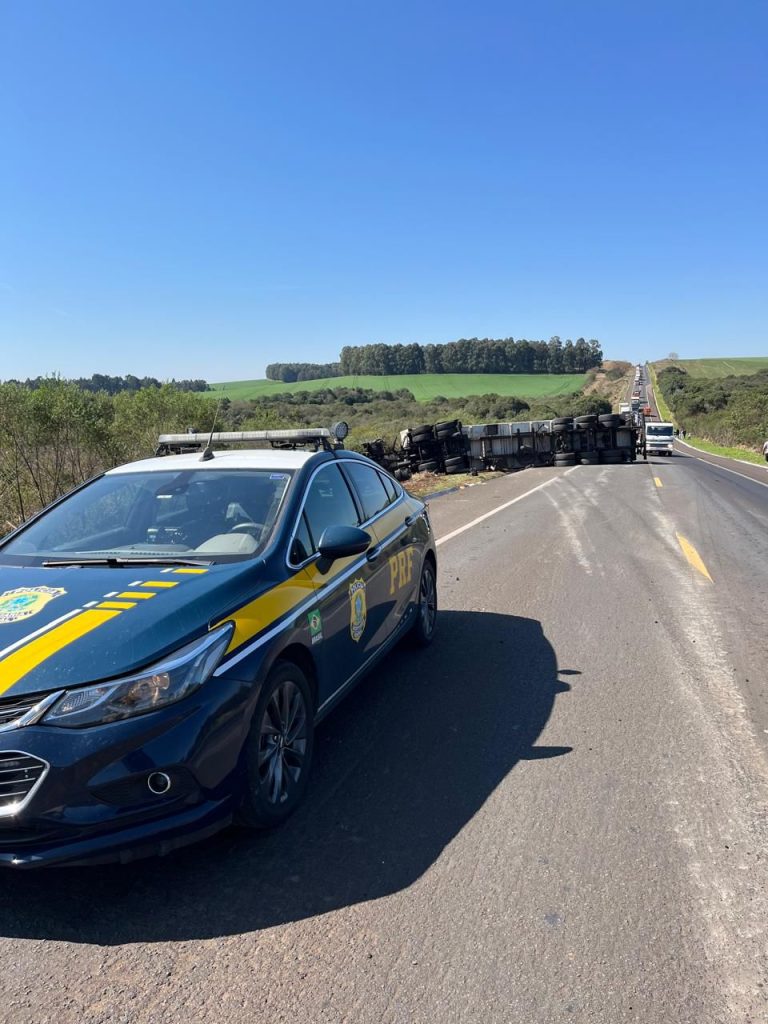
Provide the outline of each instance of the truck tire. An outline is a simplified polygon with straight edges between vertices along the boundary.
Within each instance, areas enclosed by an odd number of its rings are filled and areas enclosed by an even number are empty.
[[[554,458],[554,466],[574,466],[576,463],[576,457],[575,453],[557,453]]]
[[[434,441],[434,437],[432,431],[427,432],[417,433],[411,433],[411,443],[414,445],[420,445],[425,443]]]
[[[437,472],[439,469],[439,464],[436,460],[431,460],[419,464],[418,469],[419,472]]]

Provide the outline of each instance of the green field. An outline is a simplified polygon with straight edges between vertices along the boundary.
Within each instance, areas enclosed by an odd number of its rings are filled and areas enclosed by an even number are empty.
[[[586,374],[551,375],[547,374],[526,375],[522,374],[413,374],[390,376],[348,376],[293,383],[289,384],[267,380],[234,381],[211,384],[213,390],[206,393],[211,397],[225,396],[231,399],[252,399],[264,396],[315,390],[325,388],[361,388],[379,391],[395,391],[406,387],[418,401],[427,401],[438,396],[454,398],[495,393],[500,395],[527,398],[543,398],[581,391],[586,379]]]
[[[735,357],[727,359],[667,360],[657,361],[654,365],[658,371],[669,366],[677,366],[686,371],[692,376],[713,379],[734,375],[750,375],[768,368],[768,357]]]

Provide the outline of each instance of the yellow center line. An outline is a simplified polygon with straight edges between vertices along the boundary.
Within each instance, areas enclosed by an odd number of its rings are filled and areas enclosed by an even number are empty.
[[[654,477],[654,482],[657,487],[658,488],[662,488],[663,486],[661,479],[657,477]]]
[[[676,537],[685,556],[688,561],[694,568],[711,582],[713,581],[701,557],[695,548],[685,537],[676,532]]]

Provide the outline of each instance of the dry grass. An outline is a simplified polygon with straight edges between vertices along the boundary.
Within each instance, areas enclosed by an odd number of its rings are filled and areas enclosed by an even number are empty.
[[[613,409],[618,410],[619,404],[625,400],[633,377],[634,365],[623,361],[606,360],[601,367],[597,370],[591,383],[584,388],[584,395],[598,394],[607,398],[611,401]]]
[[[403,486],[413,496],[423,498],[433,493],[451,488],[474,486],[507,474],[496,471],[479,471],[476,476],[469,473],[455,474],[438,474],[427,472],[414,474]]]

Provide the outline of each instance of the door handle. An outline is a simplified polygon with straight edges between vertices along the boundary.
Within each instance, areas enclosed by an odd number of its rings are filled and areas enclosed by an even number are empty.
[[[404,521],[404,526],[408,527],[412,526],[418,518],[418,514],[415,513],[408,516]]]
[[[373,563],[378,558],[381,553],[381,547],[382,546],[378,545],[367,552],[366,558],[369,563]]]

